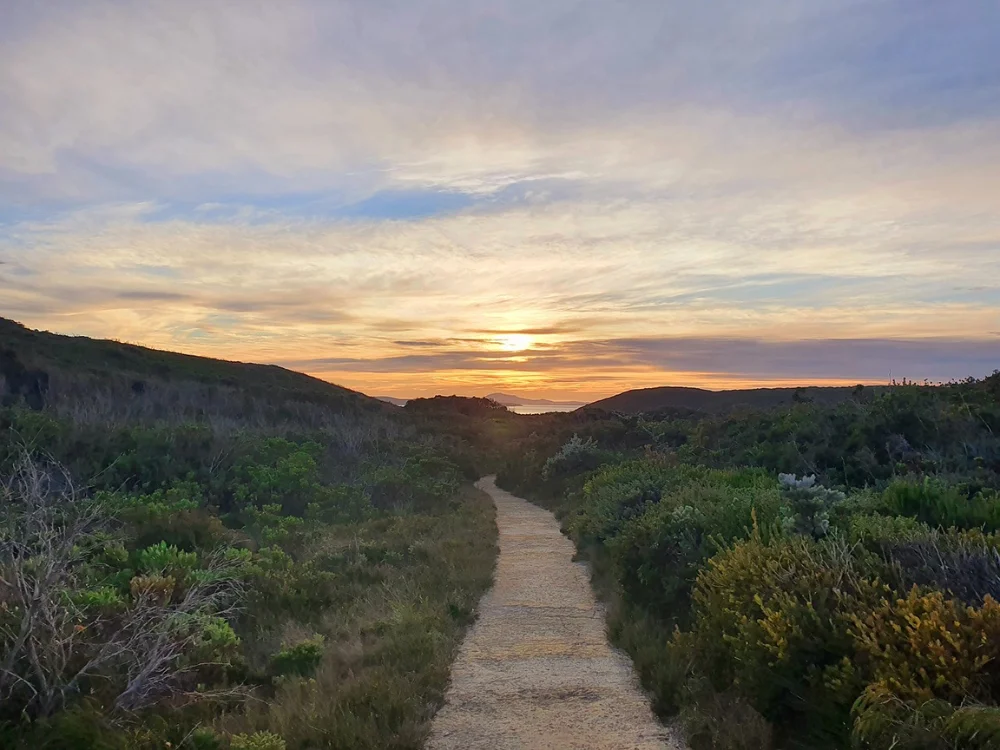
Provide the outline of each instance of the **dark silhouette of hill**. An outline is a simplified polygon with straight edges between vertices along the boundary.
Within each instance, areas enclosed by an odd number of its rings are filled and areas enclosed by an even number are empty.
[[[632,414],[660,411],[664,409],[680,409],[712,414],[724,413],[740,407],[767,409],[799,402],[811,402],[828,405],[834,405],[864,394],[872,394],[886,387],[879,386],[765,388],[714,391],[698,388],[669,386],[630,390],[590,404],[585,408]]]
[[[499,392],[488,394],[486,398],[506,406],[547,406],[551,405],[560,406],[568,406],[583,405],[583,402],[577,401],[558,401],[542,398],[538,399],[528,398],[512,394]]]
[[[23,399],[34,408],[59,404],[79,404],[81,394],[99,395],[108,402],[106,411],[119,411],[145,401],[149,412],[211,413],[225,402],[227,413],[238,409],[241,399],[248,407],[265,400],[275,411],[283,404],[293,404],[298,408],[316,407],[329,414],[378,413],[393,407],[355,391],[274,365],[250,364],[169,352],[131,344],[33,330],[11,320],[0,317],[0,397],[7,401]]]

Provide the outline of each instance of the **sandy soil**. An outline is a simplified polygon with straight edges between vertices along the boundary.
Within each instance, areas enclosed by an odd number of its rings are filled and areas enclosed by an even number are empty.
[[[479,618],[467,637],[452,670],[452,680],[444,706],[435,718],[427,747],[433,750],[596,748],[680,749],[684,746],[656,721],[638,685],[627,657],[607,645],[603,616],[591,588],[585,564],[573,562],[573,544],[561,534],[553,514],[497,488],[491,476],[476,485],[491,495],[497,505],[500,551],[494,586],[481,603]]]

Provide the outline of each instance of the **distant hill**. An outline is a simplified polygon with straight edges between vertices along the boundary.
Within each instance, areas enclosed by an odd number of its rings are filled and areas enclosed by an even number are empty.
[[[381,413],[390,409],[384,403],[355,391],[274,365],[249,364],[162,351],[114,341],[61,335],[33,330],[11,320],[0,317],[0,399],[7,401],[22,399],[35,408],[79,409],[85,393],[90,408],[102,413],[93,418],[172,419],[220,417],[252,422],[294,421],[316,424],[328,422],[339,414]]]
[[[398,406],[405,406],[409,399],[400,398],[389,396],[374,396],[375,399]]]
[[[581,402],[554,401],[547,399],[534,399],[522,397],[516,395],[499,392],[487,395],[486,398],[497,402],[505,406],[581,406],[585,404]]]
[[[863,393],[872,393],[882,390],[884,386],[768,388],[714,391],[690,387],[673,387],[669,386],[631,390],[590,404],[586,408],[631,414],[657,411],[664,409],[684,409],[707,413],[724,413],[739,407],[765,409],[805,401],[831,405],[849,400],[858,393],[858,388],[863,388]]]

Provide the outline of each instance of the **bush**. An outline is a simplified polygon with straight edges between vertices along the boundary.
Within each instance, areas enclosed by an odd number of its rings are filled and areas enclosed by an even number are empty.
[[[926,535],[882,544],[884,553],[893,565],[893,575],[904,590],[914,585],[939,589],[968,605],[980,606],[987,596],[1000,601],[1000,553],[997,549],[995,538],[975,531],[957,532],[953,530],[948,532],[935,531]]]
[[[905,598],[884,599],[868,613],[853,612],[851,631],[859,653],[867,659],[867,666],[876,681],[897,697],[918,704],[935,699],[954,702],[991,700],[1000,686],[1000,604],[988,596],[980,608],[964,606],[939,591],[923,593],[915,586]]]
[[[575,433],[560,449],[557,453],[546,460],[542,472],[542,479],[547,480],[555,480],[596,469],[609,459],[608,453],[600,449],[593,438],[582,439]]]
[[[305,677],[312,675],[318,667],[323,657],[324,640],[323,636],[318,635],[283,648],[272,656],[271,663],[272,672],[276,675],[294,675]]]
[[[808,535],[816,539],[824,537],[829,531],[831,510],[845,499],[845,495],[839,491],[831,490],[816,484],[815,474],[798,480],[794,474],[779,474],[779,479],[782,489],[782,495],[791,512],[790,529],[796,533]]]
[[[773,728],[742,696],[731,694],[719,694],[707,690],[689,702],[680,717],[691,750],[770,750],[773,742]]]
[[[957,707],[942,700],[932,700],[919,704],[903,701],[879,682],[868,688],[855,704],[852,736],[855,747],[876,749],[889,748],[904,750],[997,750],[1000,746],[1000,709],[993,706],[966,705]]]
[[[259,731],[251,734],[239,734],[235,735],[230,738],[230,750],[286,750],[286,741],[276,734],[268,731]]]
[[[816,543],[803,536],[765,541],[757,535],[737,543],[708,561],[708,568],[699,575],[694,595],[695,615],[690,643],[695,649],[695,668],[708,676],[717,691],[736,690],[768,720],[784,726],[803,726],[819,744],[844,740],[850,707],[863,685],[854,666],[853,617],[872,609],[887,592],[884,586],[866,578],[865,571],[859,570],[848,546],[837,540]]]
[[[1000,530],[1000,499],[995,491],[980,491],[970,496],[959,487],[950,487],[938,480],[926,478],[922,482],[906,481],[896,481],[886,488],[883,499],[890,512],[900,515],[914,517],[931,526],[952,527],[993,531]]]
[[[749,535],[757,522],[766,534],[779,519],[782,512],[781,500],[773,481],[755,472],[732,472],[712,471],[704,474],[699,480],[677,486],[677,476],[668,480],[658,503],[644,504],[642,512],[624,525],[619,534],[606,543],[627,600],[667,620],[675,618],[685,619],[694,580],[706,561],[721,546]]]

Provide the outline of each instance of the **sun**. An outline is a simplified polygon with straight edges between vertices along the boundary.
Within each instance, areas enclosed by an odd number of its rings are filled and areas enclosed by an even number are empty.
[[[501,350],[508,352],[518,352],[530,349],[534,342],[533,336],[515,333],[513,334],[505,334],[497,337],[495,341]]]

